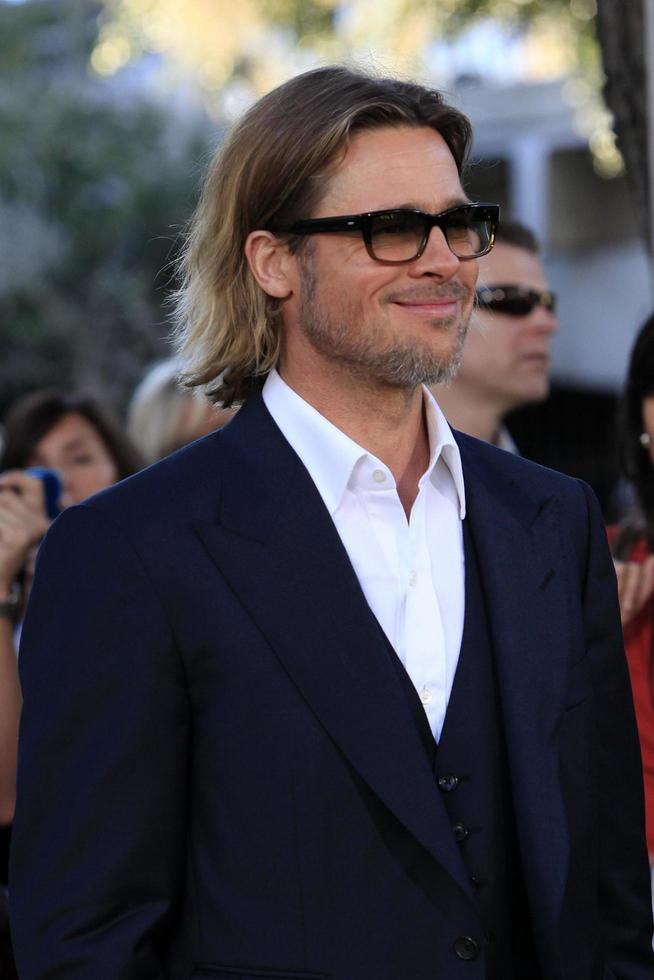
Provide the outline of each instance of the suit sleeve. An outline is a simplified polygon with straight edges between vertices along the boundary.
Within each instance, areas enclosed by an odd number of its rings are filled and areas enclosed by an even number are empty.
[[[585,632],[595,699],[597,769],[600,864],[599,912],[605,944],[605,974],[618,980],[650,980],[654,975],[654,957],[652,953],[652,907],[645,833],[641,762],[631,690],[623,644],[615,577],[599,506],[592,492],[584,485],[589,517],[589,535],[583,586]]]
[[[160,980],[164,975],[160,954],[179,893],[185,855],[185,789],[189,727],[185,678],[170,626],[141,562],[124,534],[91,504],[69,509],[55,522],[41,549],[20,648],[20,672],[24,701],[19,742],[18,792],[10,870],[10,904],[15,955],[21,980]]]

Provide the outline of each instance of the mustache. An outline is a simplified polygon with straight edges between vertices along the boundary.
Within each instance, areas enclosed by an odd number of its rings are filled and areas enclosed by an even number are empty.
[[[449,283],[447,284],[415,287],[387,294],[384,298],[386,302],[428,302],[441,299],[468,299],[471,293],[470,289],[458,283]]]

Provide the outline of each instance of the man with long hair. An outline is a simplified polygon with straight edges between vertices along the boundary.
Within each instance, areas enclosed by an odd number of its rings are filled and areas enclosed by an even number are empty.
[[[460,181],[471,136],[468,121],[434,90],[331,66],[279,86],[246,113],[212,163],[188,240],[177,303],[179,349],[188,380],[225,405],[243,403],[231,424],[59,519],[45,540],[23,637],[22,676],[25,697],[11,892],[16,951],[22,980],[180,980],[191,977],[362,980],[644,980],[653,976],[648,868],[644,842],[639,755],[611,566],[597,505],[586,487],[451,431],[428,388],[456,370],[474,300],[478,259],[492,249],[499,208],[469,200]]]

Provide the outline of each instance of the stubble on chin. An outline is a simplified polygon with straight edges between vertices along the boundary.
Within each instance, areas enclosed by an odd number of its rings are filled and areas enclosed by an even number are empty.
[[[389,374],[389,380],[394,377],[396,385],[414,387],[421,384],[431,385],[446,382],[454,377],[461,363],[467,330],[467,317],[457,317],[447,321],[439,320],[432,325],[433,329],[453,334],[451,346],[446,350],[436,353],[427,347],[421,348],[411,344],[399,344],[391,346],[386,352],[384,360]]]
[[[310,259],[302,262],[303,276],[299,308],[299,326],[304,335],[318,353],[349,371],[358,382],[383,384],[394,388],[413,389],[422,384],[431,385],[449,381],[456,373],[461,362],[469,317],[465,315],[435,322],[434,329],[457,334],[447,351],[436,353],[425,344],[422,348],[413,343],[383,344],[384,324],[368,324],[365,334],[358,330],[356,311],[353,305],[349,307],[344,296],[336,315],[331,315],[321,308],[313,265]]]

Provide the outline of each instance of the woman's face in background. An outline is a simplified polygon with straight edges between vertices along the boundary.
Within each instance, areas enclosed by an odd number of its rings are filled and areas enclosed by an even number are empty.
[[[93,494],[109,486],[118,480],[117,466],[106,445],[93,425],[82,414],[71,412],[65,415],[41,438],[27,462],[27,466],[40,466],[57,470],[62,478],[63,491],[60,503],[62,508],[79,503]]]

